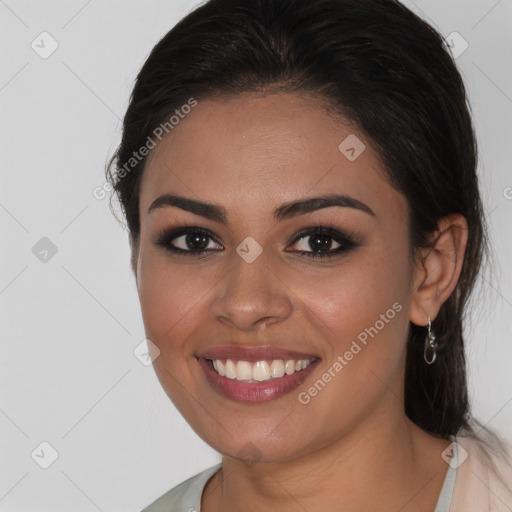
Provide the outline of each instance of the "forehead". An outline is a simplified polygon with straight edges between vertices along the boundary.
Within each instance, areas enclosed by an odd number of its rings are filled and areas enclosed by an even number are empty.
[[[331,112],[315,97],[280,93],[261,97],[248,94],[225,100],[203,100],[152,150],[146,165],[141,186],[140,202],[141,216],[145,215],[149,205],[159,194],[176,193],[216,203],[222,202],[229,209],[259,213],[283,202],[324,193],[344,193],[368,203],[376,213],[396,210],[402,217],[405,212],[405,198],[389,185],[378,155],[364,135],[354,126]]]

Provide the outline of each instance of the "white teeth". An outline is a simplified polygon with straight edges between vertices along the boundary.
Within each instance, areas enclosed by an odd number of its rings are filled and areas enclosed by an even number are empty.
[[[230,379],[235,379],[236,377],[236,367],[233,361],[228,359],[226,362],[225,369],[225,376]]]
[[[295,362],[292,360],[287,360],[285,364],[285,373],[289,375],[294,373],[295,371]]]
[[[283,376],[284,376],[285,370],[285,366],[283,361],[281,360],[273,360],[270,368],[271,372],[271,376],[274,378],[279,378]]]
[[[252,374],[252,378],[257,381],[263,381],[271,379],[270,365],[265,361],[260,361],[253,364]]]
[[[289,375],[307,368],[314,359],[292,360],[273,360],[270,365],[267,361],[250,362],[241,360],[235,361],[228,359],[224,364],[220,358],[212,361],[214,370],[221,376],[231,379],[235,379],[241,381],[260,382],[282,377],[286,374]]]
[[[252,378],[253,376],[253,369],[251,363],[250,363],[246,361],[238,361],[237,365],[236,366],[236,376],[237,380],[248,380]]]

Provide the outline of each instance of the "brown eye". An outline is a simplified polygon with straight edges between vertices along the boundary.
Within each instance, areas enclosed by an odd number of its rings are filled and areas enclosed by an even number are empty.
[[[321,227],[309,228],[302,231],[295,239],[289,251],[296,251],[307,257],[315,258],[316,257],[332,257],[347,252],[360,246],[361,244],[357,243],[353,237],[343,234],[335,229],[330,227],[329,228]]]
[[[337,242],[331,237],[326,235],[320,234],[314,235],[309,235],[300,239],[298,243],[294,244],[297,246],[297,250],[305,252],[309,250],[316,252],[328,252],[341,246],[341,244]]]
[[[209,231],[196,227],[183,227],[165,231],[157,237],[156,244],[162,246],[168,251],[181,254],[196,255],[201,254],[205,252],[222,250],[224,248],[214,240],[212,235]]]
[[[209,237],[205,235],[201,234],[188,234],[183,236],[176,239],[176,245],[179,247],[180,244],[177,242],[184,237],[184,247],[180,247],[181,248],[187,250],[195,251],[200,250],[204,250],[209,246],[208,241]]]

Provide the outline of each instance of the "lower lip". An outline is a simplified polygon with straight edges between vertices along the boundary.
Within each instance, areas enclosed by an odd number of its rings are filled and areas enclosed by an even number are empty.
[[[205,373],[207,380],[214,390],[223,396],[234,401],[255,403],[273,400],[281,397],[296,389],[308,376],[320,362],[319,358],[315,360],[307,367],[290,375],[284,375],[283,377],[261,382],[251,383],[228,378],[220,376],[210,365],[210,364],[205,358],[198,358],[199,363]]]

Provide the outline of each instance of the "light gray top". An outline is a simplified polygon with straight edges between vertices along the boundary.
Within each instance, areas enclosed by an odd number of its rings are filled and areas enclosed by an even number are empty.
[[[458,465],[458,444],[455,437],[451,437],[452,443],[451,447],[452,451],[452,455],[444,481],[438,501],[434,512],[449,512],[451,506],[454,490]]]
[[[167,492],[146,508],[141,512],[200,512],[202,494],[208,480],[221,468],[222,464],[219,463],[190,478]],[[458,462],[457,444],[452,437],[452,457],[450,461],[441,492],[436,506],[434,512],[449,512],[452,499],[455,482]]]
[[[200,512],[202,494],[205,486],[210,477],[213,476],[223,465],[219,463],[188,479],[172,489],[163,495],[141,512]]]

